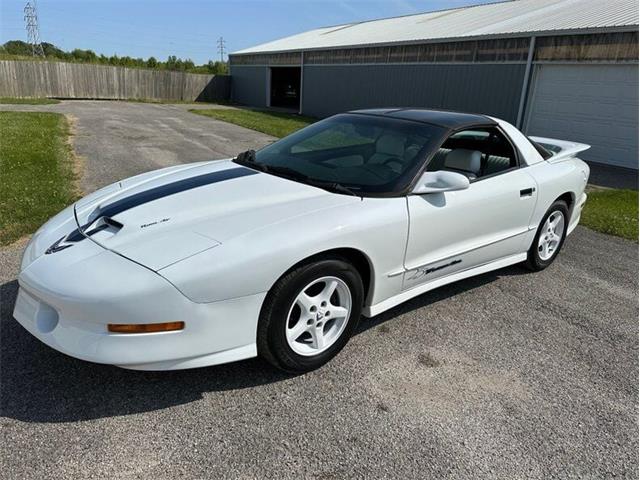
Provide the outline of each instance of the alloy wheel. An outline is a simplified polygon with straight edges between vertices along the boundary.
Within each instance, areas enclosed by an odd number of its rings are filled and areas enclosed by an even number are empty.
[[[286,324],[286,337],[289,347],[296,353],[303,356],[311,356],[319,354],[331,347],[340,337],[346,326],[351,312],[352,304],[352,296],[349,288],[345,282],[338,277],[326,276],[313,281],[301,290],[290,307]]]
[[[546,261],[552,257],[558,249],[563,237],[565,225],[565,218],[563,213],[558,210],[554,210],[548,217],[540,233],[538,244],[538,253],[541,260]]]

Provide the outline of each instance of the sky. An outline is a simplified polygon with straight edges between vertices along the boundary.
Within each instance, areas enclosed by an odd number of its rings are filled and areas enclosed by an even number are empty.
[[[227,52],[232,52],[319,27],[393,16],[412,14],[482,3],[488,3],[493,0],[221,0],[37,0],[41,40],[55,45],[65,50],[77,48],[90,49],[99,54],[148,58],[152,56],[164,61],[170,55],[191,59],[198,64],[205,63],[210,59],[219,59],[216,44],[218,37],[224,37]],[[0,0],[0,44],[10,40],[27,40],[23,16],[26,0]]]

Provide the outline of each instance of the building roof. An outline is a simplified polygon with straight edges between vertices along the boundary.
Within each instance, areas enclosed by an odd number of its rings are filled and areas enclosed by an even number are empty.
[[[375,109],[366,109],[349,111],[348,113],[390,117],[400,119],[427,123],[440,126],[449,129],[455,129],[479,125],[496,125],[495,121],[485,115],[452,111],[421,108],[379,108]]]
[[[279,52],[390,44],[473,39],[491,37],[519,36],[530,34],[608,30],[638,30],[638,0],[514,0],[510,1],[436,11],[419,14],[319,28],[232,53],[234,54],[272,53]]]

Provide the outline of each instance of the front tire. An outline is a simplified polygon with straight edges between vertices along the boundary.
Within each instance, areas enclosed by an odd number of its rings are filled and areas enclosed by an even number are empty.
[[[267,296],[260,315],[257,336],[258,354],[278,368],[290,372],[300,373],[316,369],[329,361],[345,346],[357,325],[361,314],[364,292],[361,278],[357,270],[348,262],[341,258],[325,258],[301,265],[288,273],[278,280]]]
[[[554,260],[563,246],[566,237],[566,233],[569,220],[569,209],[564,201],[555,201],[545,214],[539,226],[525,263],[526,267],[533,271],[541,271],[548,267]]]

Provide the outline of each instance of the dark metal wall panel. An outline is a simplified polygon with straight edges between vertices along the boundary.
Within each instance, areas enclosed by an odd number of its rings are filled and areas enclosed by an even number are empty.
[[[411,106],[460,110],[493,115],[512,122],[516,119],[525,68],[525,64],[405,64],[401,65],[352,65],[348,66],[330,65],[304,67],[303,101],[302,108],[303,114],[320,117],[324,117],[351,109],[396,106]]]
[[[232,65],[230,71],[232,80],[231,85],[231,96],[233,101],[241,104],[259,107],[266,107],[267,93],[267,67],[263,66],[236,66]]]

